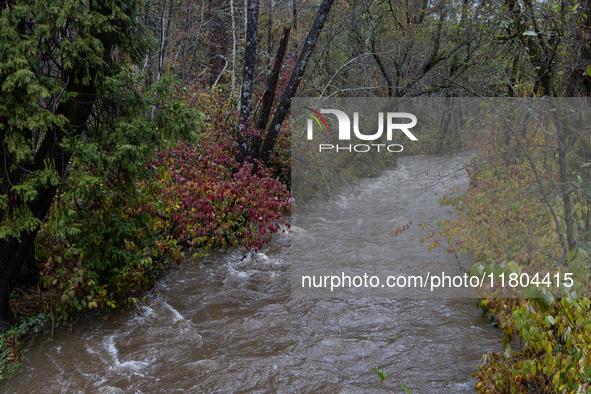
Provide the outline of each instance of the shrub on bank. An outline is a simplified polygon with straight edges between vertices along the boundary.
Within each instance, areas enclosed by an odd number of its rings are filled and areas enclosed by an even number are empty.
[[[235,142],[231,133],[216,123],[205,123],[198,143],[183,142],[165,146],[146,160],[138,171],[141,175],[131,180],[109,156],[101,163],[115,163],[107,166],[110,170],[97,172],[97,163],[81,159],[74,161],[63,191],[58,194],[51,215],[51,220],[42,227],[37,238],[36,252],[40,267],[41,283],[46,289],[37,297],[26,296],[32,307],[22,316],[52,316],[35,325],[36,332],[69,319],[76,313],[102,309],[107,311],[118,306],[136,302],[141,295],[170,264],[180,263],[182,258],[198,252],[234,247],[258,250],[269,241],[272,234],[280,229],[283,214],[289,209],[289,193],[286,186],[263,169],[253,175],[251,164],[241,165],[235,161]],[[4,333],[0,349],[0,379],[6,379],[18,370],[18,339],[31,330],[25,327]],[[106,178],[97,174],[107,173]]]
[[[587,286],[589,282],[589,252],[587,215],[590,209],[583,193],[572,193],[572,210],[578,246],[563,257],[558,228],[565,234],[566,226],[562,197],[559,193],[556,163],[545,158],[543,149],[530,148],[529,153],[539,165],[535,173],[530,162],[523,160],[473,160],[471,167],[470,191],[459,197],[442,199],[441,204],[454,206],[460,218],[439,223],[439,230],[424,238],[433,248],[446,240],[450,252],[473,252],[478,262],[473,268],[472,274],[480,273],[497,275],[515,273],[537,279],[537,284],[532,280],[522,293],[523,299],[507,298],[507,289],[480,293],[482,308],[502,330],[504,335],[504,352],[489,352],[483,356],[483,363],[474,375],[479,381],[475,390],[480,393],[591,393],[591,321],[589,317],[590,303]],[[553,284],[557,274],[562,279],[566,271],[574,274],[574,286],[566,288],[561,279],[559,287]],[[546,286],[545,274],[552,279],[552,286]]]

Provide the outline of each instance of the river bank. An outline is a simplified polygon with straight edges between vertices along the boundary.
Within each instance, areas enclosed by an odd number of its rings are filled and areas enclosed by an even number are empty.
[[[374,298],[370,299],[299,299],[290,297],[292,269],[289,256],[294,233],[278,233],[270,244],[254,255],[233,250],[186,262],[164,274],[149,297],[137,310],[114,314],[105,322],[92,321],[73,326],[71,331],[59,328],[50,343],[33,345],[26,360],[23,373],[4,385],[5,392],[250,392],[379,393],[384,392],[370,368],[386,369],[389,384],[404,383],[416,393],[471,393],[477,381],[471,378],[485,352],[500,349],[502,334],[488,324],[473,299]],[[405,166],[398,166],[401,182],[416,182]],[[416,242],[409,244],[417,253],[426,247]],[[408,200],[417,200],[415,196],[409,195]]]

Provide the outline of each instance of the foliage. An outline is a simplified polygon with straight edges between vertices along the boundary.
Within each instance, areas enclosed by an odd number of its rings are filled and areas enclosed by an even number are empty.
[[[34,337],[56,323],[54,314],[42,312],[34,314],[22,318],[19,325],[0,335],[0,383],[9,379],[19,373],[22,361],[24,344],[27,337]]]
[[[468,170],[470,177],[470,190],[458,196],[445,195],[440,201],[442,205],[454,208],[459,218],[437,222],[437,227],[420,240],[431,249],[444,243],[447,250],[458,258],[464,252],[472,251],[477,261],[471,271],[471,275],[495,276],[498,285],[502,276],[506,278],[511,274],[533,278],[527,285],[513,286],[519,289],[488,288],[478,294],[482,297],[481,304],[504,332],[504,352],[489,352],[483,357],[484,362],[474,376],[480,380],[475,389],[480,393],[588,392],[591,375],[591,358],[588,353],[591,344],[589,312],[590,306],[588,291],[590,259],[587,244],[583,242],[564,256],[559,234],[567,231],[564,202],[560,186],[559,166],[546,155],[555,149],[549,136],[532,126],[528,131],[527,145],[521,145],[512,153],[497,154],[509,148],[492,132],[481,136],[489,142],[482,145],[482,154],[474,157]],[[577,239],[586,234],[589,198],[581,188],[572,188],[571,194],[574,234]],[[568,155],[571,170],[575,175],[583,168],[575,150],[569,150]],[[543,278],[564,278],[566,273],[573,273],[574,285],[569,287],[562,279],[548,286]]]
[[[3,159],[3,186],[0,208],[3,220],[0,224],[0,238],[5,239],[10,236],[20,237],[22,233],[36,231],[43,219],[31,211],[31,203],[39,197],[39,188],[57,186],[61,181],[59,173],[47,156],[58,157],[52,151],[52,141],[60,142],[80,135],[80,125],[72,126],[86,110],[83,103],[95,94],[113,96],[127,88],[126,81],[122,74],[130,74],[130,60],[145,50],[150,43],[142,26],[134,17],[142,3],[138,1],[113,1],[109,6],[67,0],[55,1],[16,2],[3,9],[0,24],[2,38],[0,46],[0,78],[3,94],[0,103],[0,125],[2,129]],[[121,60],[116,64],[110,61],[106,46],[117,42]],[[65,142],[61,149],[72,149],[72,143]]]
[[[158,220],[153,228],[172,235],[181,242],[208,249],[243,245],[257,250],[270,241],[270,235],[279,229],[281,221],[281,213],[289,208],[287,190],[283,184],[266,176],[263,170],[256,174],[252,174],[252,165],[244,164],[238,168],[232,153],[219,148],[206,150],[201,146],[193,146],[181,144],[174,148],[158,153],[152,165],[157,168],[156,184],[160,189],[160,194],[154,203],[145,207],[155,213]]]
[[[278,231],[284,214],[289,208],[289,194],[284,184],[268,176],[264,168],[254,175],[249,164],[239,167],[235,160],[235,142],[222,124],[200,123],[203,117],[214,116],[220,105],[204,106],[206,113],[199,115],[184,104],[176,101],[177,93],[173,93],[174,80],[163,78],[153,89],[144,91],[142,100],[137,95],[113,90],[113,99],[121,116],[114,118],[96,118],[82,140],[70,142],[75,153],[66,181],[59,190],[48,221],[42,227],[37,240],[37,256],[42,262],[41,273],[43,285],[52,293],[49,307],[52,311],[23,318],[17,332],[7,334],[7,338],[19,338],[27,332],[39,330],[67,319],[75,312],[82,312],[136,302],[142,291],[148,288],[171,262],[180,263],[184,248],[198,248],[202,251],[233,246],[258,249],[268,242],[272,233]],[[195,144],[195,127],[201,126],[199,144]],[[171,143],[179,135],[184,135],[189,141]],[[14,372],[19,368],[12,357],[9,368]],[[148,103],[163,102],[154,112]],[[101,105],[108,107],[108,97]],[[129,98],[129,107],[123,104]]]
[[[588,315],[590,302],[588,298],[578,300],[563,298],[551,304],[547,309],[536,300],[498,299],[487,299],[482,301],[494,315],[495,320],[499,321],[505,337],[506,352],[489,352],[483,357],[484,363],[474,375],[480,380],[475,389],[480,393],[493,393],[570,392],[587,393],[591,382],[591,359],[588,354],[591,341],[591,322]]]
[[[171,88],[164,85],[175,81],[162,79],[153,91],[155,98],[133,101],[135,112],[129,115],[130,125],[123,116],[112,124],[96,122],[98,130],[90,130],[86,140],[76,144],[77,152],[65,185],[59,194],[49,222],[42,228],[37,247],[39,257],[45,262],[42,270],[43,284],[57,295],[56,312],[62,317],[74,311],[90,310],[107,306],[113,308],[120,303],[133,302],[171,262],[181,263],[182,248],[193,247],[205,250],[234,246],[258,249],[268,242],[271,234],[279,229],[282,214],[289,208],[288,193],[284,185],[268,176],[262,169],[258,174],[252,174],[248,165],[239,168],[234,158],[235,142],[222,125],[202,123],[199,145],[189,142],[169,143],[160,136],[175,137],[181,125],[197,125],[197,116],[189,112],[183,103],[175,104]],[[159,99],[167,103],[150,119],[150,107],[141,112],[142,104]],[[151,137],[154,145],[162,147],[155,155],[145,144]],[[207,112],[221,108],[215,106],[202,108]],[[143,129],[144,138],[136,137]]]
[[[141,96],[127,86],[137,86],[138,76],[123,68],[109,83],[113,84],[93,117],[93,121],[82,139],[65,140],[65,146],[74,153],[65,183],[60,189],[48,221],[40,232],[37,246],[38,256],[45,261],[42,274],[44,286],[58,294],[57,312],[61,314],[109,305],[114,307],[117,300],[145,289],[166,265],[162,257],[179,258],[172,242],[167,256],[162,250],[165,241],[152,231],[152,217],[139,208],[151,197],[140,186],[152,177],[145,164],[152,156],[155,148],[164,144],[167,138],[194,138],[199,115],[172,96],[174,80],[164,79]],[[167,102],[154,111],[151,104],[160,100]]]
[[[377,375],[382,383],[383,383],[386,378],[387,375],[385,369],[379,370],[376,368],[371,367],[372,371]]]
[[[0,383],[19,373],[21,362],[21,356],[19,353],[18,345],[14,344],[14,336],[10,337],[7,335],[3,335],[0,339]]]
[[[0,23],[3,38],[0,50],[0,78],[3,94],[0,104],[0,122],[3,164],[0,203],[0,238],[6,254],[2,256],[2,267],[7,273],[2,279],[2,312],[9,311],[8,286],[24,263],[24,256],[39,231],[38,254],[43,260],[42,284],[58,293],[60,301],[55,308],[60,318],[71,311],[95,308],[133,291],[145,288],[153,276],[146,274],[161,266],[153,262],[156,238],[149,231],[149,216],[138,214],[134,208],[144,197],[136,185],[145,175],[145,163],[168,138],[195,140],[199,115],[174,94],[175,82],[172,77],[161,78],[155,86],[145,87],[135,64],[151,44],[148,33],[137,17],[143,3],[135,0],[100,2],[63,1],[7,2],[2,8]],[[7,324],[11,319],[2,314],[2,323]]]
[[[394,393],[395,391],[389,386],[384,382],[386,378],[387,375],[385,369],[379,370],[376,368],[371,367],[371,369],[379,378],[384,389],[389,392]],[[408,394],[412,394],[412,391],[405,385],[399,382],[399,386]]]

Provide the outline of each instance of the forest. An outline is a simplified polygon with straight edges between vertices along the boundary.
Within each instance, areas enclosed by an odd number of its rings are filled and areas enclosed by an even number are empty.
[[[470,189],[460,196],[442,196],[441,204],[455,211],[420,240],[427,249],[444,248],[451,254],[472,253],[476,258],[472,276],[543,272],[552,276],[575,273],[575,285],[567,290],[558,282],[553,294],[530,291],[518,299],[492,293],[481,294],[478,302],[487,318],[504,333],[504,352],[487,352],[474,374],[478,393],[591,393],[591,304],[588,292],[591,257],[591,133],[589,108],[591,92],[591,0],[420,0],[345,0],[341,1],[227,0],[5,0],[0,3],[0,219],[0,383],[19,374],[27,341],[89,313],[109,314],[145,301],[145,294],[170,267],[221,249],[260,250],[289,225],[290,209],[325,192],[318,169],[305,169],[319,183],[293,196],[291,140],[291,105],[295,98],[432,98],[448,107],[430,129],[421,129],[420,142],[396,155],[358,155],[326,164],[322,170],[348,182],[361,175],[377,176],[398,157],[478,150],[469,167]],[[499,119],[493,110],[468,127],[454,106],[462,100],[501,98],[513,106],[509,114],[520,127],[491,126]],[[535,118],[520,98],[539,106],[542,116]]]

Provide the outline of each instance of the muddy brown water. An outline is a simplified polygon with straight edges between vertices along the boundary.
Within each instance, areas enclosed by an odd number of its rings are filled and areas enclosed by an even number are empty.
[[[220,253],[173,268],[159,281],[147,302],[134,311],[113,314],[107,321],[89,318],[69,329],[59,328],[50,342],[36,341],[26,355],[22,373],[0,388],[7,393],[349,393],[385,393],[371,367],[385,368],[388,382],[398,394],[404,391],[396,383],[401,382],[417,393],[471,393],[476,382],[471,376],[479,364],[483,353],[501,348],[502,335],[483,318],[473,299],[313,299],[291,298],[289,251],[292,234],[278,234],[269,246],[254,256],[236,251]],[[402,175],[429,162],[437,168],[447,161],[467,160],[456,157],[427,157],[405,158],[396,170]],[[404,203],[411,204],[417,199],[410,195]],[[416,242],[417,251],[425,246]]]

